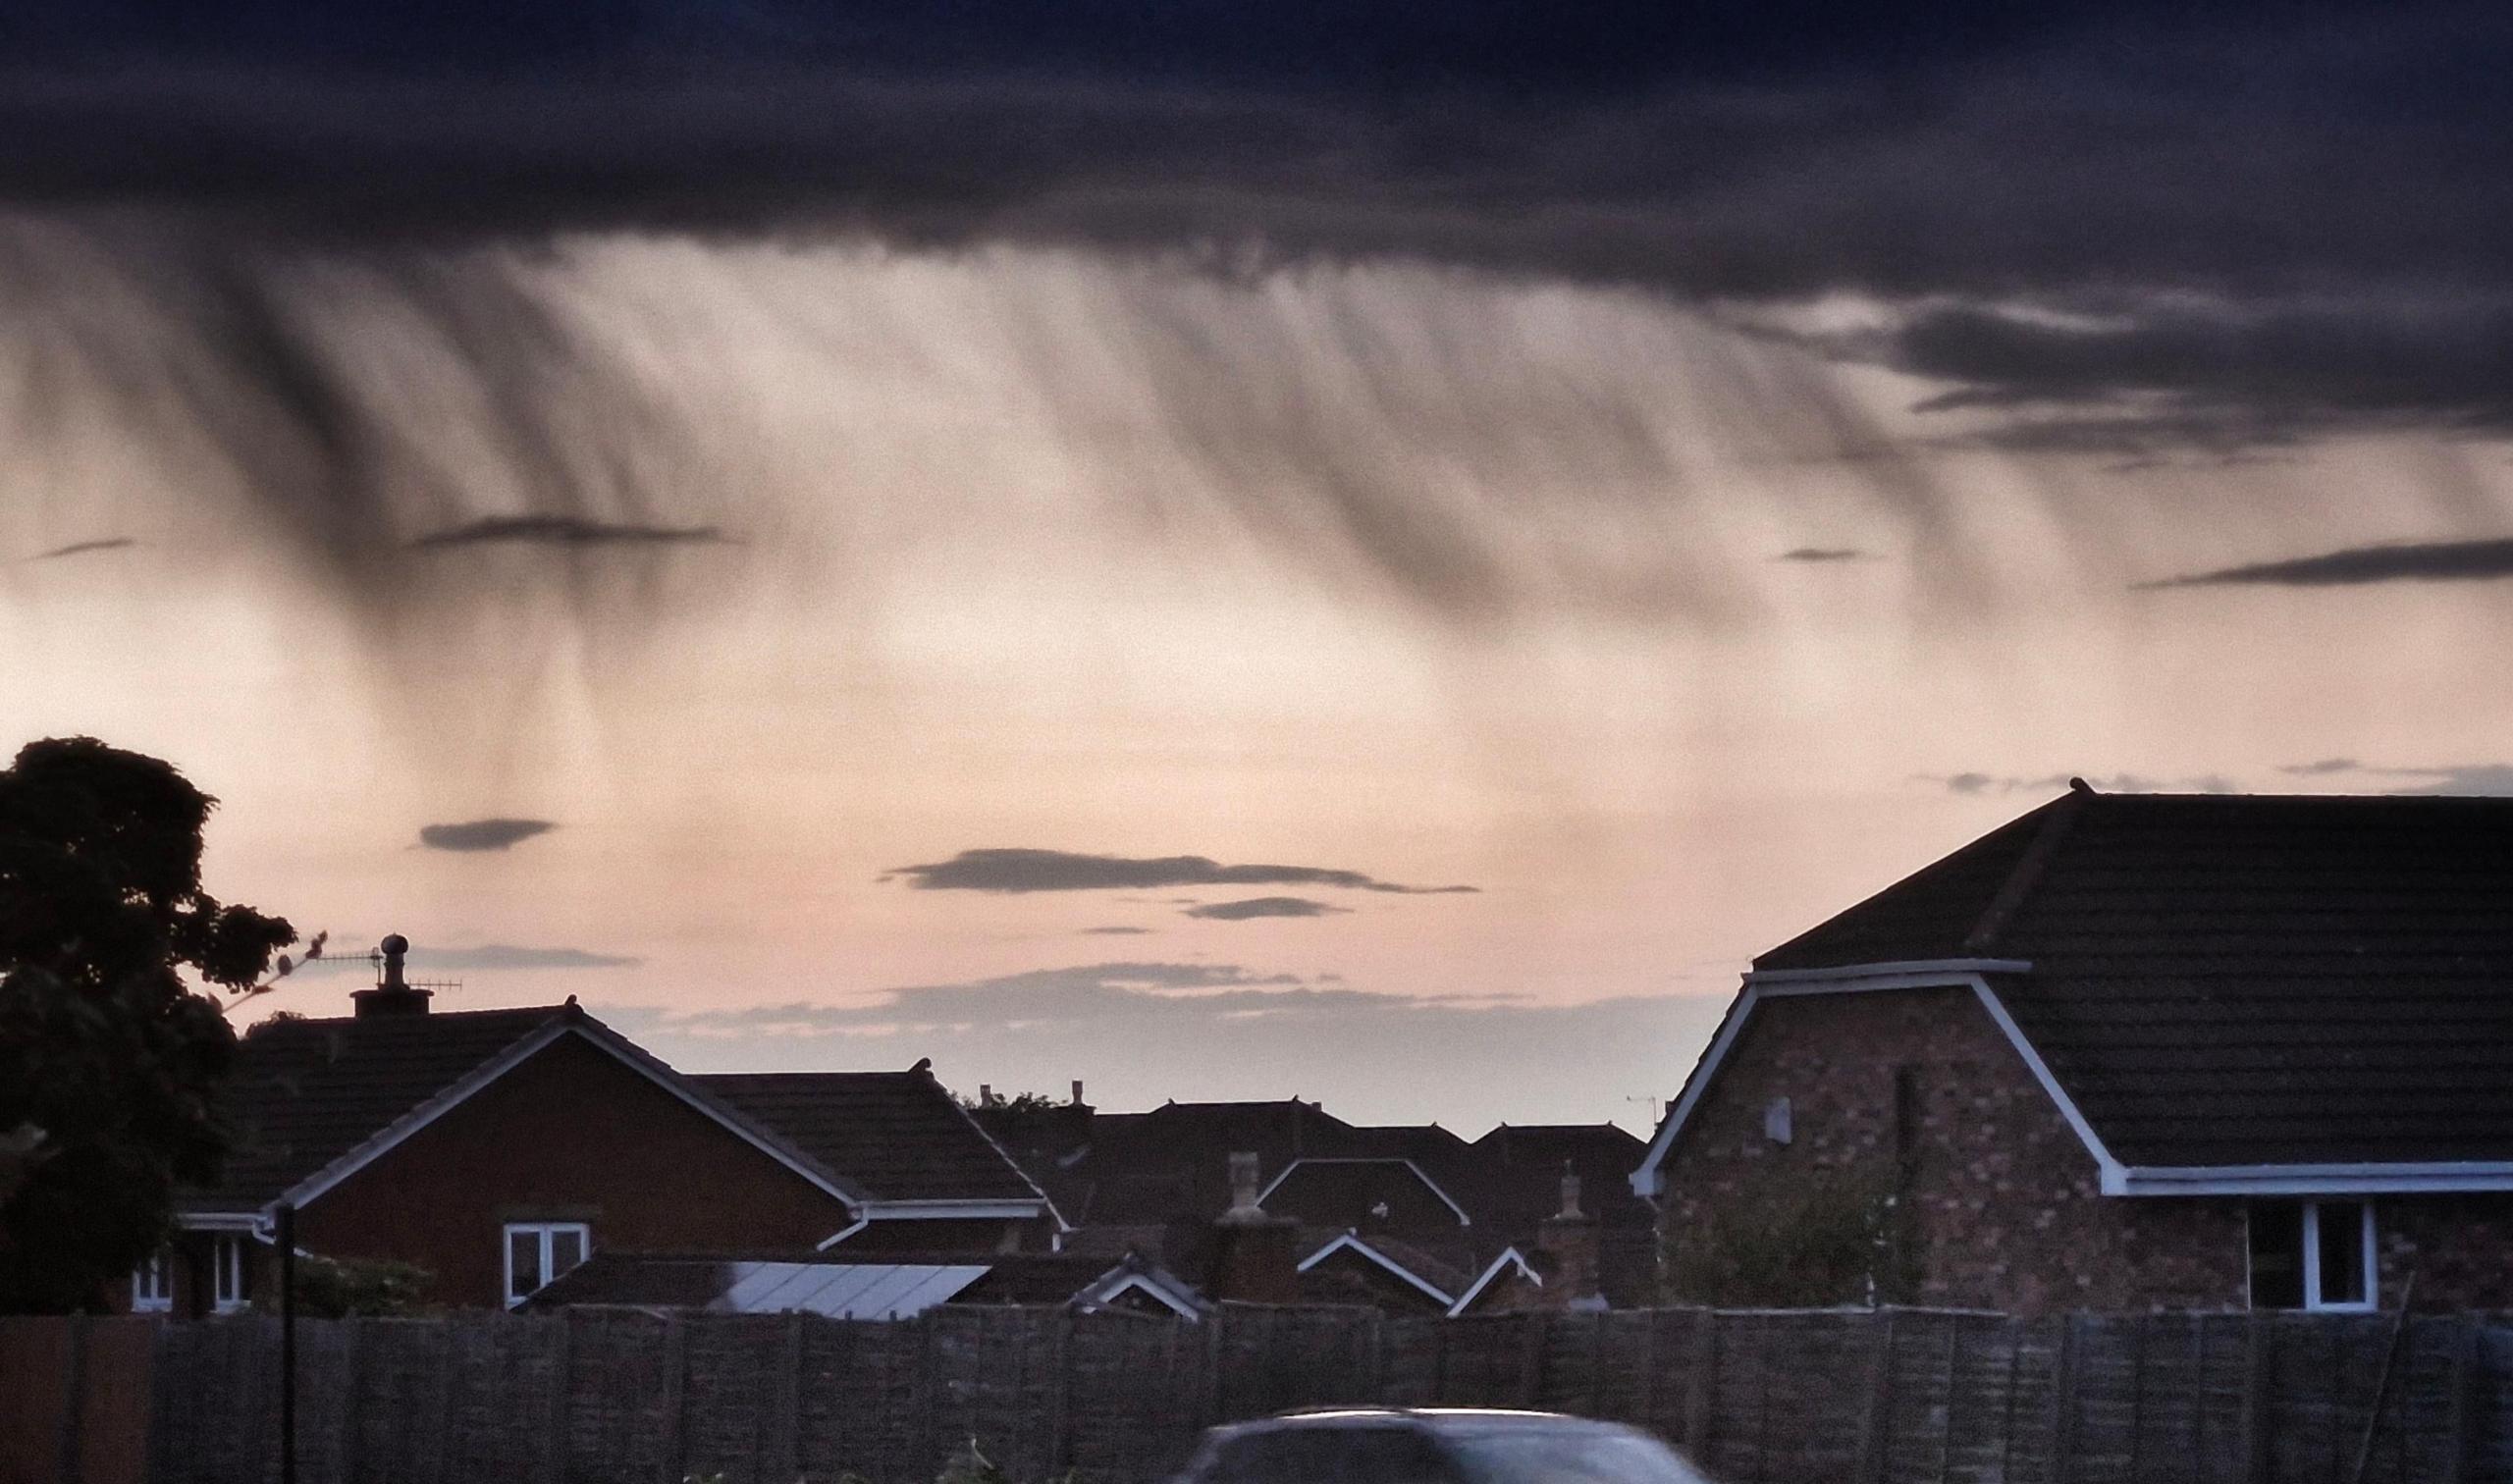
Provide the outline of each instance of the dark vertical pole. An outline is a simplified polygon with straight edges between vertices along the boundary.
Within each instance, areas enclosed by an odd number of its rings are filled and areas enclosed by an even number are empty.
[[[292,1203],[282,1202],[276,1212],[281,1322],[280,1433],[280,1484],[296,1484],[295,1394],[296,1390],[295,1338],[296,1298],[294,1282],[295,1212]]]

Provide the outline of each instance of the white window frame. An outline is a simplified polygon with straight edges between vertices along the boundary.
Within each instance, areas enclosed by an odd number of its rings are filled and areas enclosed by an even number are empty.
[[[2325,1312],[2372,1312],[2379,1309],[2379,1261],[2376,1244],[2375,1204],[2370,1198],[2351,1202],[2334,1201],[2329,1204],[2358,1204],[2362,1225],[2360,1237],[2363,1269],[2361,1289],[2363,1299],[2343,1301],[2324,1301],[2322,1281],[2320,1224],[2324,1202],[2316,1200],[2303,1202],[2303,1275],[2305,1310]]]
[[[594,1255],[589,1224],[581,1222],[518,1222],[505,1224],[501,1234],[501,1261],[506,1308],[515,1307],[531,1295],[516,1293],[512,1257],[513,1239],[522,1233],[537,1236],[539,1263],[543,1287],[560,1275],[553,1272],[554,1237],[561,1233],[575,1233],[579,1244],[579,1264]]]
[[[211,1251],[213,1312],[223,1314],[236,1312],[245,1307],[249,1299],[245,1292],[245,1238],[240,1235],[221,1235],[214,1239]]]
[[[174,1258],[170,1248],[161,1247],[145,1259],[133,1272],[132,1311],[135,1313],[170,1312],[173,1306],[174,1289]]]

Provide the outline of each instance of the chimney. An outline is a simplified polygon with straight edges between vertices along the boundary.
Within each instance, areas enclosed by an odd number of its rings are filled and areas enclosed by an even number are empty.
[[[1071,1103],[1076,1106],[1081,1106],[1085,1104],[1084,1084],[1082,1080],[1077,1079],[1071,1082]]]
[[[981,1107],[991,1107],[994,1103],[991,1086],[987,1084],[981,1084],[979,1090],[979,1103]]]
[[[1206,1296],[1217,1302],[1289,1304],[1299,1302],[1299,1276],[1297,1268],[1297,1222],[1269,1215],[1258,1206],[1259,1156],[1254,1152],[1233,1152],[1229,1157],[1233,1204],[1214,1224],[1212,1259],[1205,1287]]]
[[[385,936],[379,945],[383,963],[380,980],[374,988],[351,992],[355,1018],[425,1015],[433,991],[408,984],[404,978],[404,959],[409,946],[406,938],[399,934]]]
[[[1596,1219],[1581,1210],[1581,1180],[1566,1161],[1560,1187],[1561,1200],[1559,1211],[1541,1223],[1536,1241],[1538,1251],[1548,1259],[1544,1276],[1544,1301],[1547,1307],[1593,1307],[1599,1302],[1600,1236]]]

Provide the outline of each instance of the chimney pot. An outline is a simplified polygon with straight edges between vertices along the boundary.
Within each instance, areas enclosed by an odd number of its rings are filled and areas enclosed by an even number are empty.
[[[356,1018],[396,1015],[425,1015],[433,991],[409,986],[404,978],[404,961],[409,945],[407,938],[398,933],[385,936],[378,945],[382,958],[381,978],[374,988],[351,993]]]
[[[1071,1084],[1071,1101],[1076,1105],[1081,1105],[1084,1101],[1084,1084],[1082,1080],[1076,1079]]]
[[[990,1085],[981,1084],[979,1090],[979,1102],[982,1107],[989,1107],[993,1105],[994,1101]]]

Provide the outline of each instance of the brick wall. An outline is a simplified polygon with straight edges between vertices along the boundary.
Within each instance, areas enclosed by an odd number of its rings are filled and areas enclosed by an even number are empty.
[[[328,1256],[400,1259],[436,1274],[431,1298],[446,1303],[488,1306],[502,1302],[505,1223],[582,1220],[590,1226],[594,1248],[664,1250],[805,1250],[851,1220],[845,1205],[580,1036],[562,1037],[308,1205],[298,1216],[300,1245]]]
[[[2100,1196],[2095,1161],[1968,988],[1935,988],[1766,998],[1759,1004],[1665,1162],[1665,1221],[1677,1231],[1719,1202],[1765,1205],[1823,1171],[1901,1193],[1916,1252],[1916,1301],[2042,1313],[2070,1308],[2238,1307],[2246,1304],[2246,1235],[2241,1204],[2230,1200],[2132,1200]],[[1790,1141],[1766,1136],[1767,1108],[1789,1098]]]
[[[2375,1203],[2381,1294],[2384,1306],[2396,1306],[2404,1299],[2419,1309],[2513,1309],[2513,1194],[2486,1193],[2377,1199]]]

